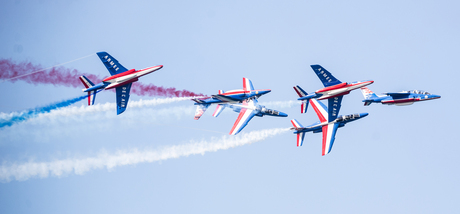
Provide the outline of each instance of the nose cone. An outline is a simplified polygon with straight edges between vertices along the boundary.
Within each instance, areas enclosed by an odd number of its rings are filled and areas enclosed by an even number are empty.
[[[268,93],[272,91],[270,89],[266,89],[264,90],[258,90],[257,89],[256,94],[261,95],[267,94]]]
[[[431,99],[438,99],[442,97],[439,95],[431,95]]]
[[[360,114],[360,118],[362,118],[368,116],[368,113],[360,113],[359,116]]]
[[[375,82],[372,80],[367,80],[369,81],[364,81],[365,85],[366,86],[371,84]]]
[[[279,116],[282,117],[286,117],[289,115],[285,114],[287,113],[279,112]]]

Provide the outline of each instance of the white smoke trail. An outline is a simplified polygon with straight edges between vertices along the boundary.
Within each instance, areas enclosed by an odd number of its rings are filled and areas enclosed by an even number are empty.
[[[116,107],[116,103],[106,103],[104,104],[97,104],[90,106],[83,106],[83,105],[79,107],[75,106],[71,106],[63,108],[53,110],[48,113],[42,113],[46,117],[58,117],[76,115],[81,115],[89,113],[102,112],[107,111],[111,111],[115,112]],[[176,97],[174,98],[157,98],[146,100],[133,101],[129,102],[128,108],[135,108],[152,107],[157,105],[166,104],[187,100],[195,97]],[[7,121],[16,116],[21,114],[21,112],[4,113],[0,112],[0,121],[3,120]]]
[[[297,100],[290,100],[288,101],[280,101],[262,102],[258,102],[262,105],[266,106],[268,108],[289,108],[297,106],[301,107],[300,106],[302,102]]]
[[[257,142],[273,136],[287,132],[290,129],[282,128],[269,129],[245,133],[235,136],[224,135],[223,137],[216,139],[197,141],[192,140],[187,144],[165,147],[155,150],[145,150],[141,151],[137,149],[133,149],[129,151],[119,151],[113,154],[109,154],[105,152],[101,153],[96,157],[91,157],[79,159],[68,159],[45,162],[31,162],[19,164],[13,163],[14,164],[3,163],[0,168],[0,181],[4,182],[8,182],[14,179],[19,181],[23,181],[37,176],[42,178],[46,178],[50,176],[60,177],[72,173],[72,172],[78,175],[82,175],[91,170],[105,168],[109,170],[119,166],[132,165],[148,162],[148,163],[199,154],[203,155],[207,152],[214,152],[219,150],[223,150]]]

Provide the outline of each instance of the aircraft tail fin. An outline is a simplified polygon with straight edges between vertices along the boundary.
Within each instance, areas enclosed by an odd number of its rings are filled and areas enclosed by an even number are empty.
[[[301,146],[303,145],[304,135],[305,137],[305,132],[298,132],[297,135],[297,147]],[[294,127],[293,129],[298,130],[304,128],[296,119],[292,119],[294,120],[291,120],[291,124],[292,123]]]
[[[293,87],[296,92],[299,96],[300,97],[304,97],[308,95],[308,93],[303,90],[300,86],[297,85]],[[306,113],[308,108],[308,102],[309,104],[308,100],[302,100],[301,109],[301,113]]]
[[[243,78],[243,90],[245,91],[249,91],[254,90],[254,88],[252,84],[252,81],[247,78]]]
[[[372,100],[378,98],[378,96],[376,94],[366,87],[361,87],[363,88],[360,88],[363,95],[365,99],[364,101],[363,99],[364,105],[365,106],[369,106],[372,102]]]
[[[81,82],[82,82],[86,89],[91,87],[95,85],[85,76],[80,76],[79,78]]]
[[[223,90],[219,90],[218,93],[219,94],[223,94],[225,92]]]
[[[226,106],[221,104],[218,104],[213,114],[214,117],[220,116],[218,115],[224,110]]]
[[[197,120],[202,116],[209,106],[211,104],[198,104],[197,107],[195,114],[195,115],[194,119]]]
[[[88,91],[88,104],[89,106],[94,104],[96,96],[97,90],[92,90],[94,91]],[[85,87],[87,89],[95,85],[88,79],[88,78],[84,76],[80,76],[79,78]],[[83,90],[84,92],[84,89]]]
[[[361,87],[363,88],[360,88],[363,95],[365,99],[374,99],[379,97],[372,91],[366,87]]]

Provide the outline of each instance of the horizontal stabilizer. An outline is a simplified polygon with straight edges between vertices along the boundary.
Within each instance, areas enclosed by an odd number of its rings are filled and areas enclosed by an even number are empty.
[[[369,106],[372,102],[369,100],[363,100],[364,104],[364,106]]]
[[[296,119],[292,119],[294,120],[291,120],[291,122],[296,130],[299,129],[304,128]]]
[[[88,94],[88,106],[94,105],[97,91],[96,90],[94,91],[89,91]]]
[[[196,110],[194,119],[197,120],[202,116],[209,106],[211,104],[199,104],[198,106],[197,104],[197,108]]]
[[[299,147],[303,145],[304,138],[305,136],[305,132],[299,132],[301,133],[297,133],[297,147]]]
[[[301,106],[301,113],[306,113],[308,108],[308,103],[310,103],[306,100],[303,100]]]

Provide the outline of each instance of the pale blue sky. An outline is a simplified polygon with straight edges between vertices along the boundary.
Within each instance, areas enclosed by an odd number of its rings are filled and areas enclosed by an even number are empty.
[[[321,157],[321,134],[307,133],[303,147],[297,149],[294,135],[288,132],[250,145],[163,161],[87,171],[83,176],[70,173],[60,177],[52,176],[0,183],[0,213],[286,213],[458,213],[459,190],[457,120],[455,86],[458,81],[458,59],[460,47],[459,3],[455,1],[174,1],[17,1],[0,2],[0,57],[20,61],[27,60],[48,67],[101,51],[107,51],[126,67],[139,69],[161,64],[164,68],[141,79],[142,83],[190,90],[211,95],[218,91],[242,88],[242,76],[251,79],[256,89],[272,89],[271,93],[260,98],[259,102],[296,100],[297,96],[291,86],[299,85],[309,92],[323,87],[309,65],[320,64],[342,81],[375,80],[369,88],[377,93],[419,89],[440,95],[441,99],[402,107],[375,105],[363,107],[361,92],[355,91],[343,98],[341,114],[368,112],[370,116],[339,129],[332,153]],[[23,123],[0,129],[0,160],[1,164],[49,161],[73,158],[95,157],[100,154],[132,149],[149,150],[188,143],[192,140],[215,141],[230,131],[238,114],[226,110],[217,119],[211,116],[214,106],[198,121],[193,120],[193,101],[182,101],[148,108],[129,108],[121,115],[115,117],[115,111],[31,122]],[[6,113],[19,111],[83,95],[80,88],[45,85],[33,85],[19,81],[0,83],[1,97],[0,112]],[[299,106],[289,107],[266,106],[289,114],[288,118],[254,118],[240,134],[263,129],[291,127],[290,119],[296,119],[306,126],[318,120],[312,109],[301,115]],[[66,65],[84,72],[106,77],[109,73],[95,55]],[[96,103],[115,102],[115,97],[112,92],[98,93]],[[152,98],[133,95],[131,101]],[[174,108],[184,112],[164,114]],[[74,106],[85,105],[84,100]]]

